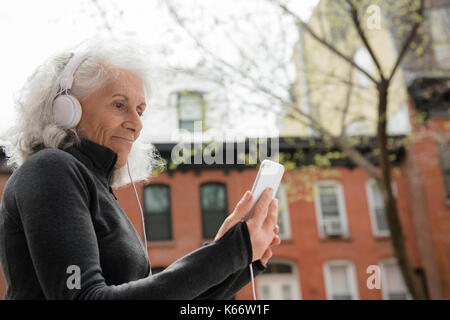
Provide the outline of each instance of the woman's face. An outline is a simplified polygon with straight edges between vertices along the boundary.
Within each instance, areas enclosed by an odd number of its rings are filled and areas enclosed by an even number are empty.
[[[140,118],[146,107],[145,101],[143,84],[139,77],[127,70],[119,69],[117,78],[109,80],[103,88],[97,91],[80,101],[82,108],[82,117],[77,127],[81,132],[81,136],[86,138],[98,144],[108,147],[118,154],[118,158],[114,168],[119,168],[125,165],[133,143],[139,136],[142,126],[142,122]]]

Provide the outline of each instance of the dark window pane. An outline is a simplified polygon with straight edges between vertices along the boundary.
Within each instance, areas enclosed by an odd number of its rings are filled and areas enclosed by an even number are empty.
[[[145,213],[144,218],[146,235],[148,240],[169,240],[172,238],[171,225],[170,187],[163,185],[149,185],[144,188],[144,205]]]
[[[179,128],[182,129],[186,130],[190,132],[194,132],[194,121],[186,121],[180,120],[179,123]]]
[[[385,211],[384,208],[375,208],[375,212],[377,227],[378,231],[386,231],[390,230],[388,228]]]
[[[162,214],[166,213],[169,209],[170,204],[169,201],[169,189],[167,186],[159,185],[151,185],[144,188],[145,206],[146,211],[152,214]]]
[[[332,187],[333,188],[325,187],[327,188],[321,187],[320,190],[320,198],[322,213],[323,217],[338,217],[339,215],[338,204],[337,199],[336,188]]]
[[[207,213],[203,215],[203,231],[204,229],[203,237],[206,239],[210,239],[214,238],[216,234],[226,217],[223,212],[207,212]]]
[[[202,119],[202,114],[203,98],[201,94],[193,92],[189,92],[185,93],[180,93],[178,99],[179,114],[181,120],[191,120],[193,121]]]
[[[152,272],[152,275],[154,275],[161,272],[165,270],[165,267],[153,267],[151,268]]]
[[[440,144],[438,147],[443,177],[444,183],[444,185],[446,192],[447,199],[450,199],[450,145],[446,144]]]
[[[271,263],[269,262],[266,269],[265,274],[270,273],[278,273],[289,274],[293,272],[291,266],[287,264],[279,263]]]
[[[214,183],[209,183],[201,186],[200,190],[201,198],[202,219],[203,227],[203,236],[205,239],[214,238],[218,230],[227,216],[227,208],[226,189],[224,184]]]
[[[351,294],[333,294],[332,299],[335,300],[351,300],[352,298]]]
[[[224,185],[218,184],[208,184],[202,186],[201,194],[202,206],[202,210],[224,210],[226,207],[226,193]]]
[[[389,292],[388,295],[388,299],[391,300],[406,300],[407,298],[406,293],[404,292]]]

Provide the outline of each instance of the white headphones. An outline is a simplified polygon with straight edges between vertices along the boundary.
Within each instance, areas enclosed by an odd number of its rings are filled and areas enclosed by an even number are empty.
[[[68,93],[72,87],[75,72],[80,65],[87,57],[87,55],[82,55],[78,56],[71,52],[71,55],[61,74],[60,85],[60,89],[53,102],[53,116],[57,125],[66,128],[74,128],[79,122],[81,118],[82,110],[80,102],[73,96]]]

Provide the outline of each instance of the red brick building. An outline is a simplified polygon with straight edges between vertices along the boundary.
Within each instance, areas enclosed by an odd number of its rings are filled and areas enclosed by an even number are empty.
[[[396,264],[382,205],[378,191],[369,176],[346,159],[331,160],[331,168],[317,170],[312,182],[301,178],[309,175],[306,165],[311,164],[314,156],[329,150],[317,139],[312,146],[308,140],[280,138],[279,151],[292,155],[301,150],[301,156],[298,160],[299,171],[291,170],[286,171],[279,193],[280,221],[282,243],[274,249],[269,270],[256,278],[258,298],[278,299],[405,299],[408,294]],[[391,151],[396,155],[393,172],[394,186],[407,248],[418,278],[432,299],[450,299],[450,214],[449,91],[448,79],[440,80],[425,79],[410,86],[410,112],[413,137],[418,137],[405,148],[398,146]],[[149,240],[149,254],[154,272],[160,271],[180,257],[201,246],[206,239],[212,238],[227,213],[231,212],[246,190],[251,189],[257,170],[256,166],[232,165],[183,164],[174,169],[170,169],[153,178],[149,185],[136,185],[146,214],[147,236]],[[132,188],[128,187],[114,191],[131,221],[142,235],[141,218]],[[367,287],[367,280],[373,273],[371,266],[380,266],[382,284],[381,289]],[[374,139],[362,140],[359,147],[363,153],[371,154],[374,143]],[[169,159],[173,144],[156,144],[163,157]],[[251,286],[247,285],[236,295],[236,299],[252,299]],[[431,101],[424,92],[431,88],[441,88],[433,91],[440,99]],[[7,170],[0,177],[0,192],[9,176]],[[0,297],[5,293],[5,282],[0,276]],[[417,123],[417,114],[424,115],[425,122]]]

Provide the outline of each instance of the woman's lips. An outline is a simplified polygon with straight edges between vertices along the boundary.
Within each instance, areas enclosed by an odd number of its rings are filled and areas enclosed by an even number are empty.
[[[128,139],[121,137],[117,136],[113,136],[113,137],[118,139],[124,142],[131,144],[133,144],[134,141],[130,139]]]

